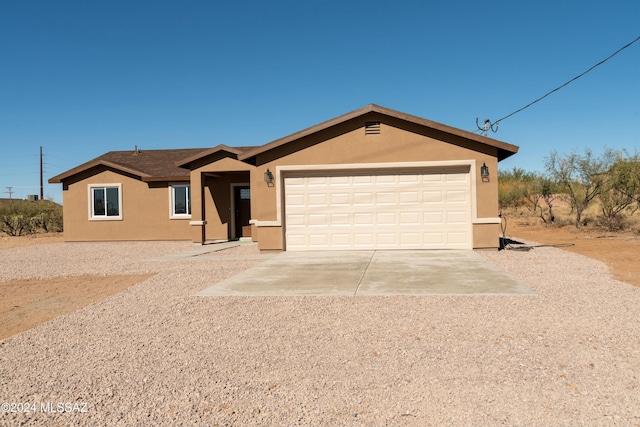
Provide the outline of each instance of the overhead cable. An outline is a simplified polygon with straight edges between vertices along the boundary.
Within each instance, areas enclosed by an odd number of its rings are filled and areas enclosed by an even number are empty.
[[[555,92],[566,86],[576,80],[585,75],[597,67],[608,61],[610,59],[639,40],[640,40],[640,35],[632,41],[619,49],[609,56],[603,60],[594,65],[582,73],[573,78],[560,86],[550,91],[544,95],[535,100],[521,108],[493,122],[494,125],[496,125],[500,122],[522,111],[540,101]]]

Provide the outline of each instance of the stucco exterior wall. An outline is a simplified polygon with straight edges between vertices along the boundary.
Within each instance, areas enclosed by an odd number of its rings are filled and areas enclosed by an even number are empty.
[[[112,171],[104,168],[79,174],[73,181],[67,181],[63,189],[64,236],[66,241],[101,241],[124,240],[190,240],[189,219],[170,219],[170,204],[171,200],[168,183],[146,183],[136,178]],[[90,184],[121,184],[122,198],[122,220],[91,220],[90,215],[90,197],[89,188]]]
[[[171,196],[168,182],[143,182],[136,174],[138,170],[125,167],[120,172],[110,168],[114,163],[104,163],[63,177],[65,239],[69,241],[96,240],[190,240],[197,242],[230,239],[234,220],[232,186],[249,183],[251,191],[251,206],[252,238],[262,250],[282,250],[284,246],[282,215],[284,191],[280,191],[286,174],[298,167],[305,168],[322,165],[350,165],[361,170],[376,170],[391,162],[399,168],[409,164],[431,167],[443,164],[467,167],[471,172],[473,248],[497,248],[499,241],[497,169],[499,149],[511,151],[513,146],[503,143],[485,143],[463,132],[451,131],[444,127],[384,114],[379,111],[371,111],[364,114],[322,124],[250,151],[221,146],[209,150],[200,157],[193,157],[180,167],[190,171],[192,214],[190,218],[170,218]],[[122,189],[121,220],[90,219],[90,184],[120,184]],[[366,122],[380,122],[380,134],[365,134]],[[268,168],[276,177],[275,185],[266,185],[264,175]],[[489,182],[483,182],[479,172],[484,163],[490,170]],[[245,161],[237,160],[244,154],[249,157]],[[182,170],[173,173],[181,176]]]
[[[276,186],[283,184],[279,181],[272,188],[266,185],[263,178],[266,168],[274,172],[278,166],[337,164],[372,164],[394,162],[475,161],[477,218],[496,218],[498,214],[497,149],[488,146],[451,135],[447,135],[419,126],[388,118],[382,119],[373,114],[340,125],[258,155],[251,183],[253,195],[252,214],[256,221],[277,221]],[[259,226],[257,232],[260,249],[284,249],[282,226]],[[498,247],[498,228],[493,224],[474,224],[473,228],[474,234],[474,247]],[[365,122],[381,120],[380,135],[365,135]],[[490,169],[490,182],[482,182],[479,169],[485,163]]]
[[[194,242],[226,240],[232,237],[230,227],[232,222],[231,201],[231,188],[232,184],[250,183],[250,171],[255,168],[249,164],[230,158],[211,157],[202,161],[200,166],[191,171],[192,192],[198,192],[198,200],[194,197],[192,205],[192,220],[191,225],[194,229],[191,233]]]
[[[499,246],[500,228],[500,224],[473,224],[473,238],[474,236],[473,245],[474,249],[479,249],[496,248]]]

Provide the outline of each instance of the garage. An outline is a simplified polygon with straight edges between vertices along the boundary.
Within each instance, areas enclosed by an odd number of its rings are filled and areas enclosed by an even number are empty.
[[[473,244],[471,218],[471,187],[469,165],[455,167],[422,169],[393,169],[346,171],[293,171],[284,176],[284,210],[286,251],[327,250],[408,249],[471,249]]]

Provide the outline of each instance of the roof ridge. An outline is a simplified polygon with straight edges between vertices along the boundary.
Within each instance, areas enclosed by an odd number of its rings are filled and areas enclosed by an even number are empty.
[[[252,157],[276,148],[298,139],[303,138],[345,122],[352,120],[370,113],[376,113],[422,126],[441,132],[443,132],[497,148],[500,153],[498,157],[501,160],[514,154],[518,151],[518,147],[511,144],[487,137],[417,116],[388,108],[375,104],[368,104],[368,105],[328,120],[275,140],[241,154],[238,159],[244,161]]]

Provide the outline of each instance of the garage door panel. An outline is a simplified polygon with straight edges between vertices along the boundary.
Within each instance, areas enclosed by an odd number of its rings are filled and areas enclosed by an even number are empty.
[[[447,203],[451,203],[455,202],[466,203],[468,198],[467,196],[467,192],[463,190],[448,190],[446,193],[446,199]]]
[[[376,175],[374,181],[376,185],[394,185],[397,183],[397,179],[395,175]]]
[[[399,194],[399,202],[402,204],[417,204],[419,200],[418,191],[400,191]]]
[[[379,205],[389,205],[396,204],[396,193],[394,192],[377,192],[376,195],[376,203]]]
[[[418,232],[405,232],[403,233],[399,233],[400,240],[400,244],[404,246],[416,246],[420,245],[421,241],[420,240],[420,233]]]
[[[307,204],[310,206],[327,206],[328,204],[328,196],[326,192],[318,193],[313,192],[315,193],[312,193],[308,194],[307,200]]]
[[[286,220],[288,225],[293,228],[295,226],[304,225],[305,215],[299,214],[291,214],[287,215]]]
[[[309,177],[306,183],[307,188],[308,187],[326,187],[329,182],[330,178],[328,177]]]
[[[330,236],[331,241],[333,245],[347,246],[351,244],[351,234],[349,233],[331,233]]]
[[[353,215],[353,225],[356,226],[369,226],[373,225],[373,213],[357,213]]]
[[[355,249],[450,248],[471,248],[470,197],[470,181],[468,173],[453,174],[441,173],[406,174],[394,173],[346,176],[336,172],[336,176],[285,177],[285,237],[287,250],[337,249]]]
[[[398,178],[398,182],[402,184],[418,184],[422,183],[422,175],[399,175]]]
[[[442,203],[444,200],[443,192],[440,190],[433,190],[431,191],[424,191],[422,195],[423,197],[423,203]]]
[[[355,233],[354,236],[354,246],[360,246],[360,247],[364,246],[369,247],[373,245],[374,241],[374,237],[372,233]]]
[[[424,242],[429,245],[442,245],[444,242],[444,233],[442,232],[424,232],[423,235]]]
[[[396,224],[397,224],[397,216],[395,212],[377,212],[376,215],[376,225],[381,226],[390,225],[392,226]]]
[[[352,182],[354,186],[371,185],[374,183],[374,177],[372,176],[354,176]]]
[[[333,213],[331,214],[330,215],[330,223],[327,225],[337,226],[341,226],[350,225],[350,215],[345,213],[346,214],[340,213]]]
[[[423,215],[423,222],[426,224],[439,225],[443,224],[443,213],[441,212],[435,211],[437,212],[424,212]]]
[[[377,241],[378,245],[383,246],[394,246],[398,245],[397,233],[378,233],[377,236]]]
[[[291,177],[287,178],[287,186],[291,189],[295,188],[296,187],[305,187],[306,183],[305,178],[301,177]]]
[[[333,193],[331,194],[330,195],[330,202],[332,206],[345,205],[349,205],[350,201],[350,194],[348,193]]]
[[[326,226],[328,219],[329,214],[311,214],[307,217],[309,217],[309,226],[315,226],[326,227]]]
[[[447,224],[461,224],[468,223],[468,220],[469,221],[467,212],[463,211],[450,211],[448,212],[447,213]]]
[[[400,225],[405,225],[403,226],[410,225],[419,225],[420,221],[419,222],[420,213],[416,211],[412,212],[401,212],[400,215]]]
[[[443,176],[446,181],[450,183],[463,183],[467,182],[468,178],[468,173],[447,173],[449,174],[444,174]]]
[[[369,206],[373,205],[373,201],[374,197],[372,192],[358,192],[353,194],[353,204],[356,205],[365,205]]]
[[[286,197],[286,205],[290,207],[304,207],[305,205],[305,199],[304,195],[300,194],[287,194]]]
[[[462,244],[466,243],[467,237],[465,233],[457,232],[448,232],[447,235],[447,241],[452,244]]]
[[[305,247],[306,245],[306,234],[302,233],[291,232],[287,234],[287,244],[292,247]]]
[[[440,174],[430,174],[426,175],[423,175],[422,182],[425,184],[440,184],[444,181],[444,177]]]
[[[313,233],[309,233],[308,238],[308,244],[313,247],[313,246],[318,247],[325,247],[328,245],[329,241],[329,237],[327,234],[323,233],[317,234]]]
[[[350,181],[348,176],[333,176],[329,178],[328,184],[332,186],[332,187],[339,186],[348,186],[350,185]]]

